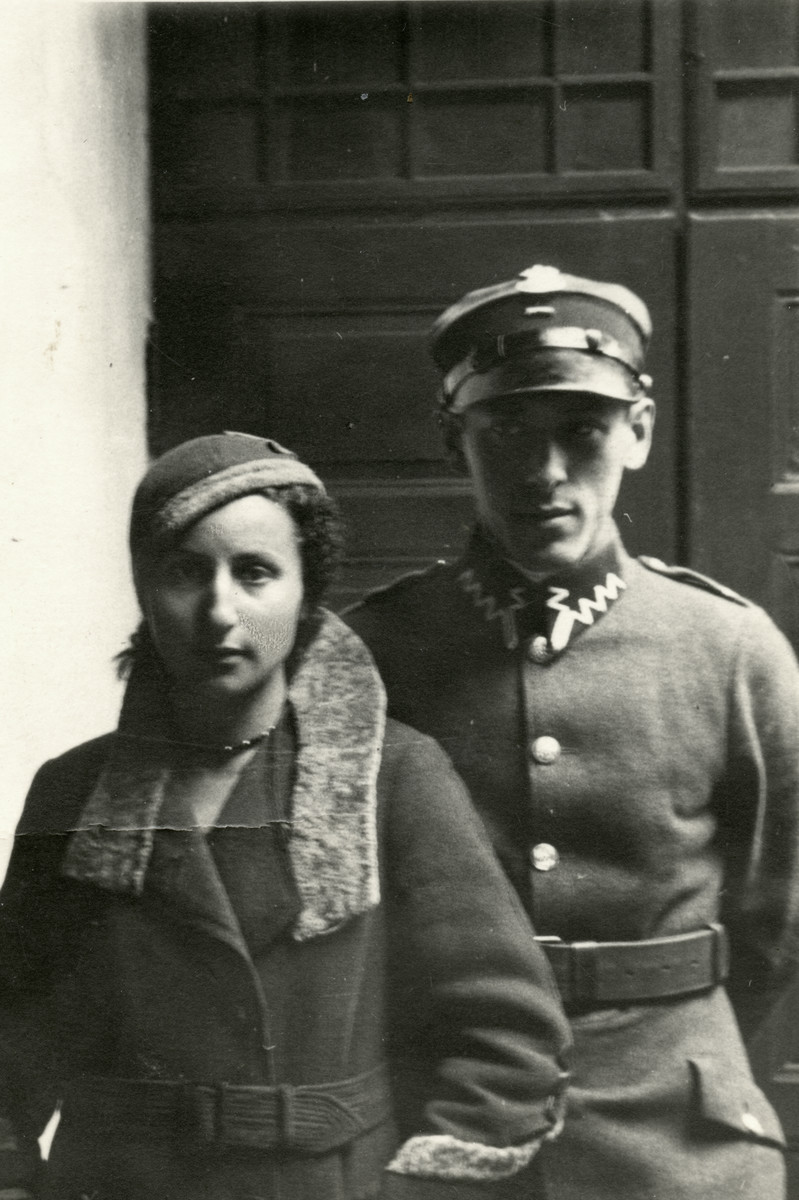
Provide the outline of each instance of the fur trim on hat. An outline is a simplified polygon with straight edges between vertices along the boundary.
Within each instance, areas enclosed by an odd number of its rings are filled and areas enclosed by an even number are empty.
[[[152,533],[156,538],[178,533],[212,510],[243,496],[267,487],[276,487],[298,484],[309,485],[324,493],[325,487],[312,469],[292,456],[286,455],[259,459],[231,466],[197,481],[171,497],[154,516],[152,522]]]
[[[518,1146],[500,1147],[479,1143],[462,1141],[451,1135],[421,1135],[407,1139],[387,1167],[389,1171],[399,1174],[453,1181],[491,1182],[512,1177],[529,1164],[546,1138],[538,1138]]]
[[[289,854],[303,905],[292,935],[298,942],[332,932],[353,917],[376,906],[380,901],[376,820],[376,788],[385,728],[385,692],[366,646],[339,618],[326,611],[319,630],[307,649],[288,690],[296,719],[298,745]],[[120,736],[71,837],[62,868],[64,875],[116,892],[141,894],[170,769],[157,741]],[[123,732],[148,711],[162,721],[163,701],[151,679],[136,678],[135,671],[128,685],[119,730]],[[150,705],[141,691],[156,692]]]

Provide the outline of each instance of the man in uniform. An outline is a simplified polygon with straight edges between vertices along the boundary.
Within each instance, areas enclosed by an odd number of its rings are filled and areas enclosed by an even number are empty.
[[[612,515],[623,473],[645,466],[655,415],[643,362],[651,328],[647,307],[628,289],[535,266],[508,282],[473,292],[443,313],[433,329],[432,352],[444,376],[441,415],[446,441],[472,478],[478,523],[461,559],[400,580],[354,608],[346,617],[371,648],[387,686],[392,715],[436,737],[454,759],[552,963],[575,1038],[574,1070],[565,1130],[539,1157],[554,1200],[777,1200],[785,1190],[779,1121],[752,1078],[728,991],[748,1032],[761,1017],[796,957],[796,921],[799,904],[799,674],[791,649],[762,610],[708,578],[625,552]]]

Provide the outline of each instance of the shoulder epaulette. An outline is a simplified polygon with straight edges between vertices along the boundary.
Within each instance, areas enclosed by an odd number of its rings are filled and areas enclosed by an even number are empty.
[[[696,587],[745,607],[751,607],[753,603],[735,591],[707,576],[686,567],[668,565],[658,558],[643,555],[638,557],[638,561],[646,568],[681,583]]]

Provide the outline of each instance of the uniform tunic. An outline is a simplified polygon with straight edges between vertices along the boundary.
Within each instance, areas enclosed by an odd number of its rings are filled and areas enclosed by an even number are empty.
[[[71,751],[41,768],[25,806],[0,904],[0,1115],[4,1117],[0,1188],[24,1183],[42,1200],[384,1200],[438,1200],[438,1196],[506,1196],[505,1182],[558,1124],[569,1037],[548,968],[450,765],[433,741],[379,716],[379,683],[364,648],[342,624],[329,615],[290,686],[292,760],[287,771],[257,756],[231,793],[218,831],[169,827],[149,805],[158,794],[160,742],[146,739],[129,691],[119,731]],[[357,1079],[373,1096],[365,1111],[356,1092],[333,1105],[343,1136],[307,1152],[288,1144],[269,1149],[225,1144],[226,1086],[282,1086],[283,1118],[292,1130],[293,1089]],[[198,1085],[217,1087],[216,1133],[201,1137],[189,1101]],[[46,1168],[36,1167],[36,1140],[59,1100],[63,1114]],[[168,1099],[179,1083],[187,1108],[159,1117],[160,1083]],[[394,1087],[372,1088],[388,1058]],[[152,697],[142,718],[153,733]],[[121,1095],[129,1111],[113,1109]]]
[[[631,560],[619,542],[569,576],[535,586],[478,531],[463,559],[399,581],[353,609],[346,618],[370,646],[388,690],[390,713],[440,740],[463,778],[538,933],[572,941],[629,941],[683,933],[723,920],[734,944],[732,988],[743,1023],[756,1020],[761,1001],[777,987],[795,957],[799,888],[799,676],[792,650],[761,610],[708,580],[652,562]],[[725,991],[719,987],[687,998],[572,1012],[576,1062],[566,1127],[560,1141],[542,1153],[543,1168],[557,1200],[681,1200],[691,1196],[769,1200],[782,1195],[781,1132],[774,1113],[753,1082]]]

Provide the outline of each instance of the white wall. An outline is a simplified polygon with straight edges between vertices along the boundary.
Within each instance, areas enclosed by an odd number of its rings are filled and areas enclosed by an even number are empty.
[[[110,661],[136,622],[124,545],[130,496],[145,463],[144,347],[149,311],[148,221],[144,12],[141,4],[3,2],[0,47],[0,456],[0,576],[2,583],[0,654],[1,838],[12,828],[34,769],[47,757],[114,725],[121,694]]]

